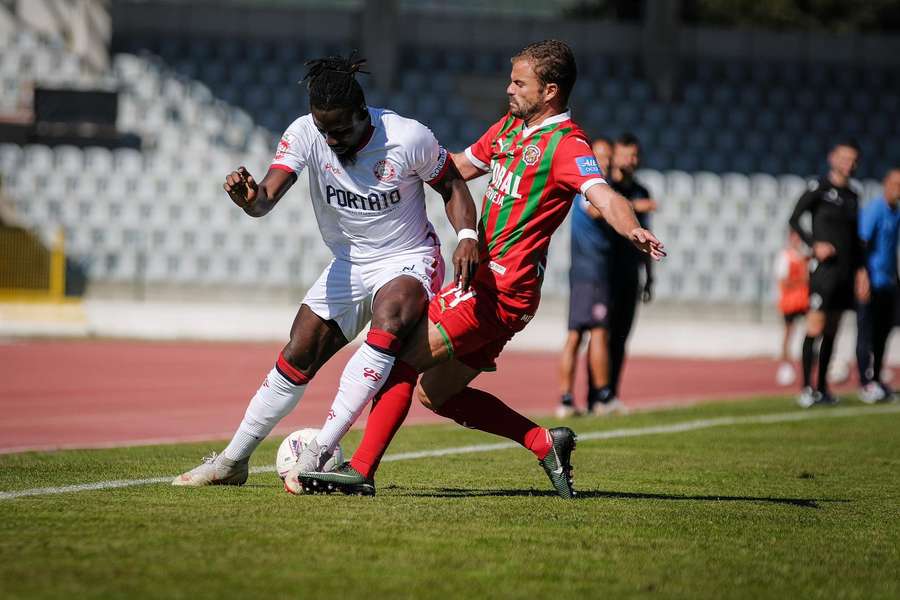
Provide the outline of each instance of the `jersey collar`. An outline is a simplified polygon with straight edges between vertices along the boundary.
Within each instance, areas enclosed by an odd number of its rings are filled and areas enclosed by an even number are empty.
[[[524,138],[529,136],[538,130],[546,126],[564,122],[565,121],[571,119],[570,109],[564,112],[547,118],[540,123],[523,129],[522,134]]]

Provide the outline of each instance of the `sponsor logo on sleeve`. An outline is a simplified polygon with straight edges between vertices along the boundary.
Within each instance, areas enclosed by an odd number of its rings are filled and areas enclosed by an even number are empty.
[[[374,175],[379,181],[386,182],[393,180],[396,176],[396,169],[390,161],[386,160],[379,160],[374,166],[373,171]]]
[[[439,151],[439,155],[434,167],[428,176],[427,181],[432,181],[438,177],[443,169],[446,163],[448,156],[447,150],[445,148],[441,147]]]
[[[279,142],[275,154],[275,160],[283,160],[287,153],[291,150],[295,143],[296,139],[293,133],[285,132]]]
[[[583,156],[575,159],[576,165],[581,176],[585,176],[594,175],[601,176],[599,166],[594,157]]]

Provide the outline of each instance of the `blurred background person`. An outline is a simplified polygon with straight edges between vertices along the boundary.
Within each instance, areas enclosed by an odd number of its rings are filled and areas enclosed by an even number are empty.
[[[605,385],[593,385],[589,393],[589,405],[594,414],[606,414],[625,411],[625,407],[619,398],[619,386],[626,356],[626,346],[635,318],[639,294],[648,302],[652,299],[653,276],[651,267],[640,254],[618,240],[610,230],[607,237],[614,241],[609,273],[611,294],[607,351],[608,374]],[[657,209],[657,204],[646,187],[634,175],[640,164],[641,152],[640,140],[633,134],[625,133],[615,140],[609,181],[614,190],[631,201],[642,227],[649,226],[650,214]],[[640,272],[643,266],[645,276],[643,286],[640,281]],[[602,377],[592,375],[590,379],[594,382],[601,381]]]
[[[887,340],[893,328],[897,295],[897,264],[898,232],[900,228],[900,211],[897,206],[900,199],[900,169],[894,168],[887,173],[883,182],[883,194],[871,200],[860,212],[859,235],[866,247],[866,259],[865,264],[870,283],[870,295],[867,302],[859,302],[857,308],[857,339],[856,350],[860,384],[859,398],[864,402],[871,403],[892,399],[893,392],[882,379],[883,358]]]
[[[793,385],[796,380],[796,369],[790,354],[790,345],[796,321],[806,315],[809,308],[809,257],[802,240],[795,230],[788,229],[787,244],[777,255],[774,266],[775,277],[778,283],[778,306],[783,318],[784,326],[779,366],[775,376],[777,384],[783,386]]]
[[[578,356],[584,333],[589,332],[588,351],[589,377],[598,377],[589,383],[589,387],[601,387],[606,384],[607,361],[609,288],[607,275],[611,244],[606,225],[599,212],[585,200],[583,196],[578,195],[572,204],[569,285],[568,335],[560,358],[559,373],[561,399],[556,414],[561,418],[580,414],[574,403],[573,385]],[[602,173],[609,178],[613,147],[610,139],[600,136],[593,141],[592,149]]]
[[[869,283],[864,264],[864,252],[858,233],[858,195],[850,186],[850,179],[860,157],[857,142],[848,140],[834,144],[828,156],[829,171],[826,176],[810,182],[808,189],[799,199],[789,220],[790,227],[800,235],[813,254],[810,279],[810,308],[807,318],[807,334],[804,340],[802,357],[803,387],[797,401],[800,406],[807,408],[817,404],[836,404],[839,400],[829,392],[827,375],[837,332],[843,311],[854,308],[854,292],[858,300],[867,301],[869,292]],[[812,230],[806,230],[800,223],[800,217],[808,212],[812,219]],[[816,388],[812,388],[811,373],[815,362],[819,365]],[[817,352],[815,346],[818,341],[819,345]]]

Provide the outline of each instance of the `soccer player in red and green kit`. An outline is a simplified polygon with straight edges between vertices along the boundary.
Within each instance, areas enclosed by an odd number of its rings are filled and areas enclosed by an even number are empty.
[[[491,371],[504,345],[533,318],[540,300],[540,290],[551,235],[563,221],[576,194],[583,194],[618,233],[656,261],[664,256],[663,245],[647,230],[640,227],[629,202],[611,189],[601,174],[584,131],[572,121],[566,105],[577,75],[574,57],[566,43],[550,40],[529,45],[512,59],[511,81],[507,89],[510,111],[464,153],[452,156],[458,171],[468,180],[490,172],[491,181],[484,196],[479,227],[480,262],[471,285],[465,290],[453,282],[431,301],[428,316],[408,338],[377,396],[362,440],[351,461],[326,474],[313,469],[300,472],[295,481],[285,481],[288,491],[313,493],[335,491],[370,495],[375,493],[373,475],[391,439],[408,412],[413,394],[428,408],[467,427],[506,437],[533,451],[560,497],[574,498],[570,458],[577,438],[571,429],[562,427],[546,430],[510,408],[497,397],[468,385],[483,371]],[[329,457],[331,448],[318,448],[318,459]],[[343,393],[342,401],[347,402],[352,394]],[[416,386],[418,372],[424,375]],[[361,394],[357,401],[368,402]]]

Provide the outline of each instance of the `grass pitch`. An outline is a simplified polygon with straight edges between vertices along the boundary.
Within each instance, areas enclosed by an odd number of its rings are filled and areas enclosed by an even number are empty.
[[[530,453],[518,448],[386,462],[378,475],[376,499],[336,496],[293,497],[283,492],[274,472],[254,474],[246,486],[187,489],[158,484],[0,498],[0,595],[4,598],[263,598],[365,598],[707,597],[898,598],[900,591],[900,414],[897,407],[845,406],[862,414],[844,414],[825,408],[802,413],[817,418],[772,423],[747,422],[748,417],[799,412],[787,399],[715,404],[609,419],[576,419],[566,422],[583,436],[573,457],[579,499],[567,502],[551,495],[546,477]],[[195,465],[204,453],[222,443],[0,456],[0,492],[171,476]],[[502,441],[452,425],[404,427],[390,450],[393,454]],[[253,466],[269,466],[279,440],[273,438],[254,455]],[[584,433],[623,430],[608,439],[589,439]],[[675,425],[704,419],[694,429],[675,433]],[[351,451],[360,436],[354,431],[343,446]],[[704,420],[734,418],[711,426]],[[643,436],[653,426],[665,431]]]

